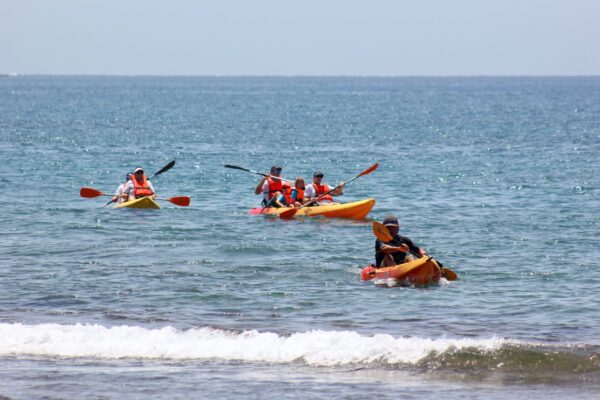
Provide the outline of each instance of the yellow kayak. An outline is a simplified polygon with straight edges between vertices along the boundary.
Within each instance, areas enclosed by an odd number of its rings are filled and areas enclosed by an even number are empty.
[[[120,208],[125,208],[146,209],[161,209],[160,205],[153,200],[152,198],[148,197],[143,197],[134,200],[120,203],[116,204],[113,208],[117,209]]]
[[[306,207],[299,209],[295,215],[300,216],[321,216],[335,218],[364,219],[376,203],[375,198],[371,198],[363,200],[348,203],[325,205]],[[276,208],[272,207],[264,207],[262,208],[254,208],[249,211],[249,214],[256,215],[264,214],[265,215],[278,215],[287,210],[291,210],[291,207]]]

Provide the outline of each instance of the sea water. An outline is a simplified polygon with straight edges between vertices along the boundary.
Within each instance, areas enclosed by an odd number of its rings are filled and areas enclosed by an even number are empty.
[[[47,398],[91,399],[202,398],[377,398],[596,399],[600,392],[600,77],[431,78],[189,77],[87,77],[17,76],[0,78],[0,397],[14,399]],[[379,169],[346,185],[341,202],[376,197],[377,203],[365,221],[313,218],[285,220],[246,213],[261,202],[254,192],[260,176],[222,167],[228,163],[263,172],[282,164],[284,177],[311,180],[314,170],[321,170],[330,186],[349,179],[376,162]],[[360,268],[374,261],[374,237],[369,223],[392,213],[400,218],[400,231],[459,274],[459,280],[428,287],[380,287],[360,280]],[[138,164],[150,175],[173,159],[177,165],[152,180],[160,197],[191,196],[191,206],[183,208],[161,200],[162,210],[114,210],[104,206],[111,197],[79,198],[80,187],[93,187],[109,195]]]

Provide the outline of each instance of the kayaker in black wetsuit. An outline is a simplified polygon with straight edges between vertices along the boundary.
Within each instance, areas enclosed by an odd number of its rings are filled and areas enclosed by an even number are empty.
[[[413,241],[409,238],[398,234],[399,230],[399,223],[397,218],[393,215],[388,215],[383,219],[383,223],[387,228],[393,239],[385,243],[378,238],[375,243],[376,259],[375,267],[388,267],[404,263],[412,260],[413,256],[421,256],[426,255],[425,251],[419,247],[415,245]]]

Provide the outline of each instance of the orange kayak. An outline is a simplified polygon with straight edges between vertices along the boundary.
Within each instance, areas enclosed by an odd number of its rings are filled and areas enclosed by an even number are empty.
[[[365,281],[373,279],[393,279],[406,282],[417,285],[427,285],[439,282],[441,275],[441,270],[436,261],[427,255],[422,258],[405,263],[390,267],[376,268],[371,265],[364,268],[361,272],[361,278]]]
[[[339,204],[323,205],[307,207],[298,210],[296,214],[298,216],[322,216],[332,218],[364,219],[374,206],[377,201],[373,198],[347,203]],[[270,207],[264,207],[262,208],[254,208],[249,211],[249,214],[256,215],[278,215],[287,210],[292,209],[289,207],[278,208]]]

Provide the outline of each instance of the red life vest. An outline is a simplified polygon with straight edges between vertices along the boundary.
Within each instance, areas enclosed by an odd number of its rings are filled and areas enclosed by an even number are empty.
[[[314,188],[316,193],[316,197],[318,197],[325,193],[329,192],[331,190],[329,186],[330,185],[324,184],[326,185],[321,185],[314,183],[312,184]],[[327,194],[327,195],[320,197],[319,200],[326,200],[333,201],[333,197],[331,195]]]
[[[134,197],[137,198],[154,195],[153,194],[155,193],[150,189],[147,179],[145,175],[143,175],[143,180],[140,184],[134,175],[132,179],[130,180],[132,181],[134,188]]]
[[[281,180],[277,180],[277,181],[272,178],[268,178],[267,180],[269,189],[268,194],[270,195],[268,196],[269,202],[276,192],[284,193],[283,192],[283,184]]]

